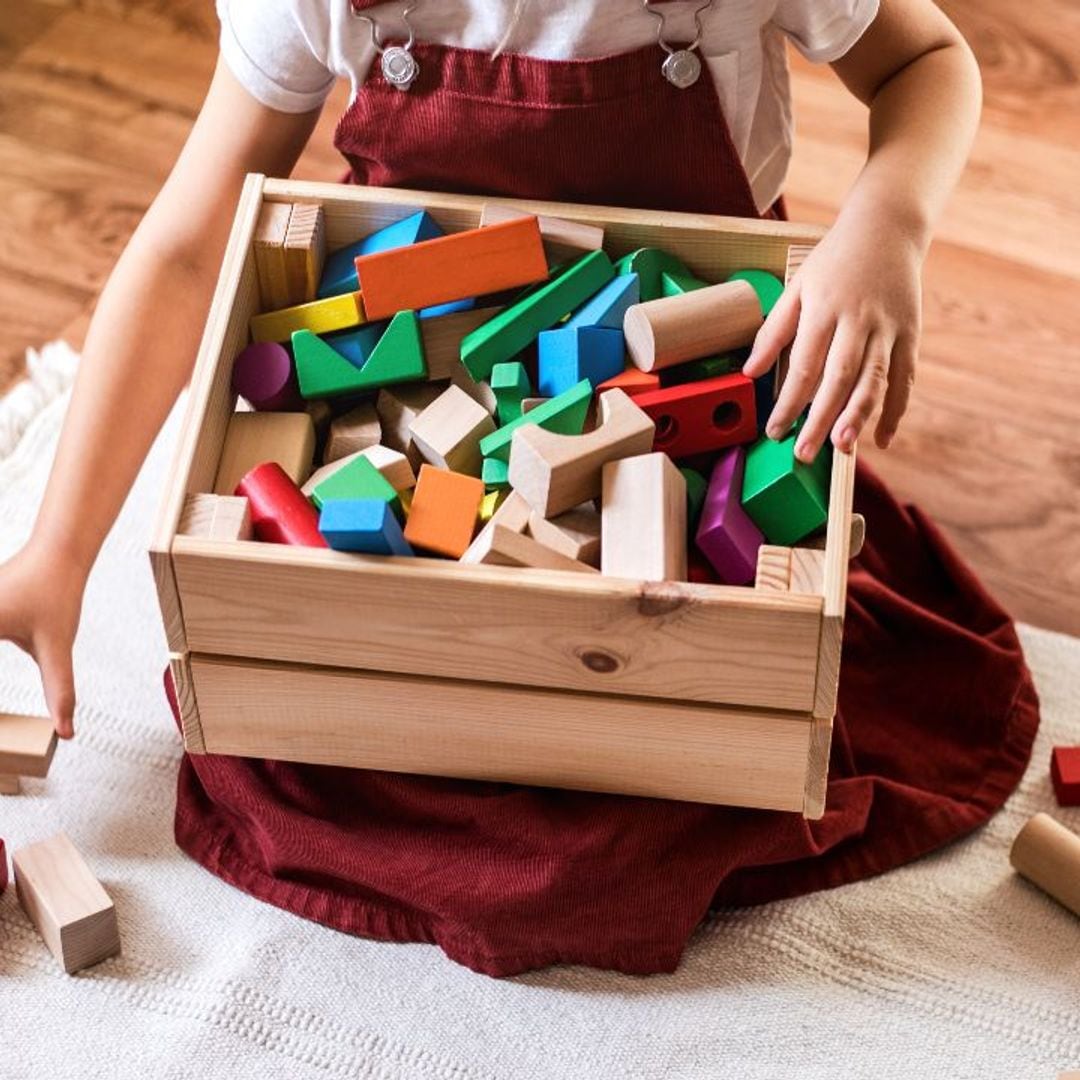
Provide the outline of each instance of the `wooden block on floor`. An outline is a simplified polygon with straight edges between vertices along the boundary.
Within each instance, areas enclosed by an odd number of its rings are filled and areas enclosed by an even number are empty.
[[[451,385],[412,422],[409,430],[412,441],[425,461],[440,468],[477,477],[481,476],[483,457],[480,451],[480,442],[487,435],[495,431],[495,424],[490,414],[459,387]]]
[[[357,258],[355,264],[367,316],[372,319],[385,318],[405,309],[418,309],[531,284],[547,278],[547,260],[536,218],[522,218],[492,226],[453,234]]]
[[[518,492],[507,491],[502,501],[489,519],[484,522],[480,531],[462,556],[461,561],[467,563],[477,563],[483,561],[483,556],[490,548],[492,531],[498,526],[519,533],[524,533],[528,527],[531,509]],[[501,492],[494,492],[497,496]]]
[[[665,453],[652,453],[606,462],[602,475],[602,544],[601,569],[605,575],[649,581],[685,581],[687,574],[687,509],[685,479]]]
[[[21,782],[19,776],[11,774],[0,774],[0,795],[18,795],[21,791]],[[4,867],[0,876],[0,881],[6,880],[6,867]],[[0,841],[0,858],[3,858],[3,848],[2,841]],[[4,886],[0,883],[0,892]]]
[[[1052,748],[1051,763],[1051,778],[1058,804],[1062,806],[1080,806],[1080,746],[1068,747],[1057,746]]]
[[[120,942],[115,909],[112,901],[66,834],[59,833],[50,838],[14,851],[12,858],[17,896],[24,910],[41,935],[49,949],[67,973],[74,973],[120,952]]]
[[[0,773],[17,776],[41,778],[47,775],[57,744],[57,738],[53,723],[50,718],[6,713],[0,713]]]
[[[1037,813],[1027,823],[1016,837],[1010,851],[1010,862],[1018,872],[1075,914],[1080,916],[1080,836],[1044,813]]]
[[[253,535],[249,503],[244,497],[196,493],[187,496],[177,531],[179,534],[217,540],[238,541],[251,540]]]
[[[541,516],[549,519],[601,494],[602,471],[606,462],[647,453],[653,445],[654,422],[620,389],[605,392],[600,399],[600,423],[589,434],[573,436],[557,434],[532,425],[522,425],[513,436],[510,459],[509,480]]]
[[[553,263],[569,261],[588,251],[602,249],[605,231],[600,227],[547,215],[533,215],[517,207],[498,203],[487,203],[482,207],[480,223],[482,227],[520,219],[524,217],[535,216],[549,260]]]
[[[465,555],[472,555],[467,561],[481,564],[524,567],[574,572],[595,573],[595,568],[565,556],[559,552],[549,548],[530,536],[496,524],[473,544]]]
[[[599,569],[601,553],[601,516],[592,503],[588,502],[564,512],[549,520],[545,518],[535,510],[531,510],[529,521],[529,534],[543,545],[569,558]]]
[[[513,434],[527,426],[538,425],[550,431],[567,435],[577,435],[582,431],[592,398],[592,387],[587,380],[583,380],[559,396],[545,400],[543,404],[512,422],[501,427],[483,439],[480,446],[481,453],[486,458],[492,457],[509,462]]]
[[[253,246],[260,293],[261,308],[265,311],[276,310],[287,307],[294,303],[290,293],[284,248],[292,206],[287,203],[267,203],[262,204],[253,239]]]
[[[420,470],[404,534],[407,541],[415,548],[431,553],[459,559],[469,547],[477,523],[480,503],[484,495],[484,485],[481,479],[423,464]]]
[[[311,472],[315,447],[315,432],[311,417],[306,413],[268,412],[233,413],[227,427],[213,493],[232,496],[241,478],[257,465],[274,460],[297,485],[303,483]]]
[[[251,335],[254,342],[268,341],[287,342],[297,330],[307,330],[317,335],[357,327],[366,320],[359,292],[348,294],[279,309],[254,316],[251,321]]]
[[[678,385],[635,396],[634,403],[652,418],[656,425],[654,446],[677,460],[754,440],[757,434],[756,411],[753,381],[742,374],[731,374],[699,382]]]
[[[791,548],[785,546],[762,544],[758,550],[755,584],[755,588],[770,591],[788,592],[790,588],[791,562]]]
[[[323,457],[324,465],[359,451],[379,445],[382,436],[380,421],[373,403],[365,402],[332,421]]]
[[[324,211],[320,204],[297,203],[292,205],[284,243],[284,258],[286,275],[289,285],[290,301],[293,305],[316,300],[326,254],[326,232]]]

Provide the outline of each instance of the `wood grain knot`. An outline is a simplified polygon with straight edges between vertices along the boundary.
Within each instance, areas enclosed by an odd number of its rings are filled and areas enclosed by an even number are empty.
[[[592,672],[600,674],[613,674],[623,666],[623,659],[605,650],[596,648],[578,649],[576,655],[585,667]]]
[[[645,616],[654,617],[669,615],[680,610],[691,598],[667,584],[655,584],[645,583],[639,596],[637,605],[639,613]]]

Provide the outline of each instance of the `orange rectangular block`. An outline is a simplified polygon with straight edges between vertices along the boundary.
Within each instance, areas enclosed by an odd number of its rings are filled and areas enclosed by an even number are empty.
[[[481,479],[423,464],[420,470],[404,532],[406,538],[411,545],[424,551],[458,559],[466,551],[471,543],[485,489]]]
[[[371,321],[389,317],[402,310],[422,308],[527,285],[547,278],[548,267],[538,222],[535,217],[527,217],[446,236],[356,258],[356,267],[367,318]]]

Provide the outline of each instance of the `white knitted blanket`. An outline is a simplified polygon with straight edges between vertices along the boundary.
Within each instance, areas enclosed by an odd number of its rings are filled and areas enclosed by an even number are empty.
[[[0,800],[0,834],[13,848],[64,828],[83,851],[117,902],[124,954],[74,977],[63,975],[19,909],[12,888],[0,898],[0,1078],[264,1080],[342,1077],[430,1080],[672,1078],[892,1078],[1050,1080],[1065,1067],[1080,1068],[1080,922],[1009,871],[1007,846],[1028,816],[1041,809],[1080,829],[1080,812],[1056,809],[1046,772],[1052,742],[1080,743],[1080,641],[1027,627],[1021,633],[1045,708],[1042,730],[1025,784],[984,830],[946,850],[881,878],[759,909],[717,912],[696,934],[677,973],[643,979],[562,967],[498,982],[455,966],[435,946],[387,944],[352,938],[278,911],[230,888],[181,855],[171,839],[178,740],[160,686],[165,649],[144,548],[176,427],[175,416],[155,448],[94,573],[77,648],[78,741],[60,748],[47,781],[24,781],[25,794]],[[45,481],[76,359],[64,346],[31,357],[32,380],[0,403],[0,560],[27,536]],[[0,646],[0,709],[36,711],[43,707],[35,670],[9,646]]]

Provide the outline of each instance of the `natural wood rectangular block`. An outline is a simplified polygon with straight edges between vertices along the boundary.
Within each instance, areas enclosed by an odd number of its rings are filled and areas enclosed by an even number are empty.
[[[245,541],[252,539],[252,527],[248,499],[239,496],[206,494],[195,494],[188,497],[178,529],[179,533],[211,539],[235,541]]]
[[[0,713],[0,773],[17,776],[42,778],[47,775],[57,744],[57,738],[53,723],[50,718],[4,713]]]

